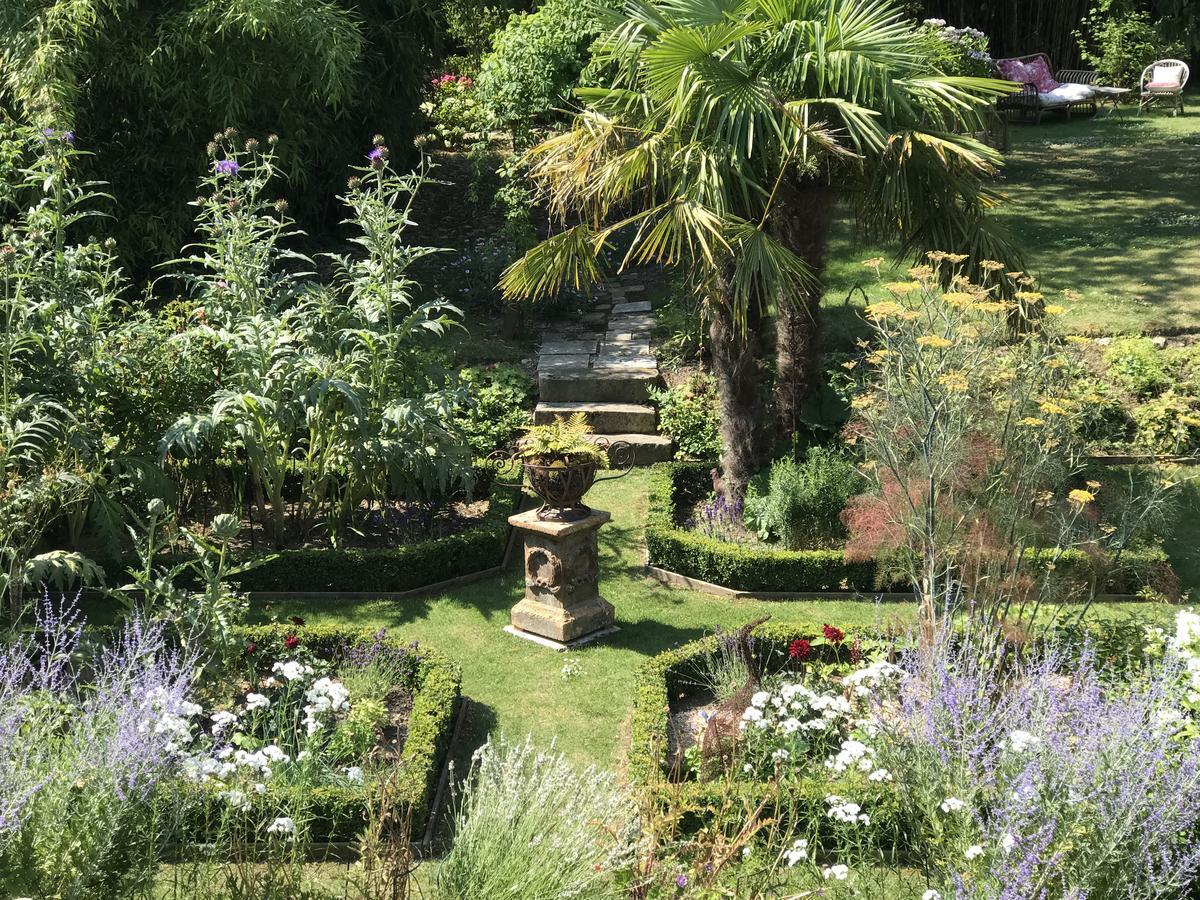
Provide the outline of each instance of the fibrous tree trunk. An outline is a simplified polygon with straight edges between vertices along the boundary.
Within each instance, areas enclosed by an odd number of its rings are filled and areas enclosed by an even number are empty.
[[[819,308],[826,254],[834,210],[835,194],[828,185],[789,182],[782,185],[771,221],[772,233],[787,249],[804,261],[812,272],[814,283],[794,296],[778,298],[776,328],[776,391],[779,434],[783,440],[790,441],[798,429],[801,404],[819,385]]]
[[[755,306],[746,311],[745,323],[736,322],[728,282],[716,276],[710,286],[708,310],[713,374],[717,382],[722,446],[720,491],[731,504],[740,502],[753,475],[763,465],[770,442],[765,420],[761,342],[761,311]]]

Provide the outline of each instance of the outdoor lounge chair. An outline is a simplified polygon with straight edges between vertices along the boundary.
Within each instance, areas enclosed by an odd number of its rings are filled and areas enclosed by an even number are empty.
[[[1139,112],[1158,102],[1167,102],[1177,115],[1184,113],[1183,92],[1190,73],[1189,67],[1185,62],[1175,59],[1166,59],[1154,62],[1145,68],[1141,76]]]
[[[1032,118],[1038,124],[1045,110],[1064,109],[1069,117],[1073,111],[1097,112],[1096,95],[1092,87],[1099,78],[1095,71],[1064,69],[1053,74],[1048,57],[1043,52],[1017,58],[996,60],[999,77],[1022,84],[1021,91],[999,98],[996,108],[1003,113],[1015,113]]]

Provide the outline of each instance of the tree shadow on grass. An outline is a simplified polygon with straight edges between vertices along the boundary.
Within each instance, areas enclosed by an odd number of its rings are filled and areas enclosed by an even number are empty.
[[[433,844],[435,848],[443,848],[448,845],[453,832],[454,800],[469,773],[473,756],[476,750],[483,745],[496,730],[498,721],[496,711],[489,705],[464,696],[467,705],[466,717],[456,743],[451,749],[450,759],[451,769],[447,786],[433,831]]]

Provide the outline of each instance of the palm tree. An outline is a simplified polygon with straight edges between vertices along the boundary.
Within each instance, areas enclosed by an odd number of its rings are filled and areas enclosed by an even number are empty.
[[[593,50],[596,72],[607,73],[607,86],[575,91],[582,103],[570,129],[532,148],[527,157],[531,172],[561,228],[511,266],[500,283],[508,296],[536,297],[595,281],[618,232],[630,236],[619,265],[656,262],[681,267],[704,301],[720,398],[723,443],[722,472],[726,496],[739,497],[770,446],[762,392],[761,324],[772,308],[777,309],[778,377],[781,418],[794,424],[796,404],[811,384],[817,350],[816,317],[824,255],[838,197],[851,197],[865,232],[902,237],[907,248],[970,249],[977,259],[994,255],[995,237],[982,227],[982,211],[997,200],[983,182],[1001,161],[996,153],[968,135],[982,127],[985,108],[1008,84],[990,79],[950,77],[931,69],[922,33],[888,0],[627,0],[622,17]]]

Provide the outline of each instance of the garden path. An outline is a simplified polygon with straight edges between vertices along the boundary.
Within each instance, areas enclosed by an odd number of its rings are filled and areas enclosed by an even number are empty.
[[[538,358],[539,401],[534,414],[537,425],[547,423],[558,417],[583,411],[598,438],[627,442],[634,447],[635,463],[643,465],[672,458],[672,439],[658,434],[656,409],[649,403],[649,389],[657,383],[659,375],[656,358],[650,348],[650,336],[655,319],[644,281],[632,272],[595,288],[590,310],[571,323],[556,323],[544,330]]]

